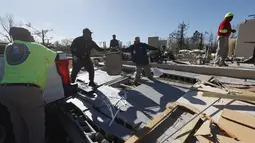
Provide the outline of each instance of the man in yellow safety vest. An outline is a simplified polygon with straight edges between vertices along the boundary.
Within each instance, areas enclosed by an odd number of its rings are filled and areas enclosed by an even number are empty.
[[[56,52],[50,50],[44,46],[40,44],[33,43],[34,40],[29,31],[26,29],[18,27],[12,27],[10,30],[10,34],[14,41],[6,46],[4,54],[4,73],[3,78],[0,83],[0,102],[8,108],[13,126],[14,135],[17,143],[45,143],[45,124],[44,101],[42,91],[44,89],[48,72],[48,65],[54,62],[56,56]]]

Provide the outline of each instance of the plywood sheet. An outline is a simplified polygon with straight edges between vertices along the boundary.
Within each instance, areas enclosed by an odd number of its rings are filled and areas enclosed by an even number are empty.
[[[206,135],[210,135],[211,134],[210,125],[210,121],[208,120],[206,120],[194,135],[195,136]]]
[[[227,119],[230,120],[237,122],[241,124],[243,124],[250,127],[255,129],[255,117],[247,114],[244,114],[237,112],[227,109],[224,109],[222,115],[221,115],[222,117]]]
[[[255,105],[247,103],[241,101],[237,101],[229,99],[222,99],[214,105],[208,108],[204,113],[212,117],[218,124],[219,118],[220,120],[221,114],[223,109],[226,108],[236,111],[241,112],[239,113],[244,113],[255,116]],[[204,97],[203,94],[205,93],[198,91],[191,91],[193,90],[189,91],[183,96],[177,100],[178,103],[185,104],[189,105],[194,107],[200,111],[202,111],[209,106],[219,98]],[[212,88],[207,87],[209,88],[205,88],[210,91],[210,90],[215,92],[224,93],[224,91],[220,91],[220,89]]]
[[[241,113],[233,112],[235,111],[230,112],[225,110],[222,115],[222,118],[220,118],[219,123],[222,127],[230,131],[236,136],[237,136],[240,141],[247,143],[253,142],[254,138],[255,132],[254,128],[252,128],[242,125],[243,124],[251,124],[246,122],[250,121],[251,123],[255,122],[251,119],[254,117],[249,117],[245,115],[241,115]],[[235,121],[233,121],[229,120],[224,117],[230,118]],[[241,121],[242,124],[238,123]],[[237,115],[234,115],[235,114]],[[244,118],[245,117],[247,118]]]
[[[220,143],[242,143],[238,141],[236,141],[234,139],[221,135],[217,135],[217,142]],[[200,143],[212,143],[214,142],[210,140],[204,136],[199,135],[201,136],[196,136],[196,137]]]

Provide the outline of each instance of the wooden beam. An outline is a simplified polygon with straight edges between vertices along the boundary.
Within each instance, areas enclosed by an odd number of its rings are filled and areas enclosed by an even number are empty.
[[[238,100],[251,101],[255,101],[255,94],[251,92],[253,94],[247,94],[247,92],[245,93],[228,94],[219,93],[208,91],[202,89],[198,89],[198,91],[202,91],[203,93],[202,97],[203,96],[208,97],[218,98],[233,99]]]
[[[125,143],[136,143],[141,140],[141,139],[147,135],[161,122],[168,117],[169,114],[173,111],[179,107],[187,108],[188,109],[196,114],[199,113],[198,109],[197,109],[194,107],[187,104],[177,103],[177,102],[171,105],[171,106],[166,108],[163,112],[158,115],[150,122],[143,128],[140,130],[136,132],[136,134],[129,138]]]
[[[173,104],[173,105],[167,108],[161,113],[158,115],[150,122],[144,127],[140,130],[137,131],[136,134],[129,138],[125,143],[136,143],[140,140],[145,136],[151,132],[153,128],[154,128],[163,120],[167,117],[169,117],[167,116],[179,106],[177,104]]]

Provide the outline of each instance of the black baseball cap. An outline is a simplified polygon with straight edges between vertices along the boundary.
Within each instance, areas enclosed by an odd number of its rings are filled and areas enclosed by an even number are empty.
[[[12,36],[30,36],[31,34],[28,30],[22,27],[11,27],[9,31],[9,34]]]
[[[86,33],[92,34],[90,33],[92,33],[88,28],[84,28],[86,29],[83,29],[83,34]]]

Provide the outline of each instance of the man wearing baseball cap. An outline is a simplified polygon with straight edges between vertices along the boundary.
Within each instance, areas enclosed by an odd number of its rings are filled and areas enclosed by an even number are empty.
[[[119,47],[119,42],[116,38],[116,37],[115,33],[113,36],[112,34],[112,38],[113,38],[110,42],[110,47],[112,51],[117,51],[117,50]]]
[[[230,12],[226,14],[223,21],[220,24],[218,28],[218,39],[217,37],[218,42],[218,46],[214,63],[220,66],[228,66],[225,62],[226,57],[227,59],[228,51],[228,45],[229,37],[231,34],[236,32],[236,30],[232,29],[231,25],[230,21],[231,22],[234,16],[234,14]]]
[[[142,71],[144,70],[145,74],[149,79],[153,80],[153,75],[151,73],[150,64],[149,66],[149,61],[147,53],[147,50],[158,50],[158,48],[151,46],[145,43],[140,42],[140,37],[135,37],[135,39],[134,44],[125,49],[122,49],[123,52],[130,52],[132,57],[132,59],[136,66],[136,73],[134,81],[135,86],[136,85],[138,85],[140,81]]]
[[[83,66],[89,74],[89,81],[90,79],[89,86],[95,87],[96,85],[94,81],[94,67],[90,57],[92,49],[94,49],[98,51],[104,51],[104,49],[99,47],[92,39],[92,32],[87,28],[86,27],[83,31],[83,35],[74,39],[71,45],[71,51],[73,59],[73,66],[71,74],[71,79],[73,83],[75,82],[77,75]]]
[[[27,29],[19,27],[12,27],[9,32],[11,36],[14,41],[6,46],[4,54],[4,73],[3,78],[0,83],[0,102],[8,108],[13,126],[13,130],[15,137],[17,143],[45,143],[45,124],[44,101],[42,91],[45,87],[47,77],[48,73],[48,65],[53,63],[56,57],[56,52],[53,51],[40,44],[34,43],[33,44],[34,40],[30,33]]]

